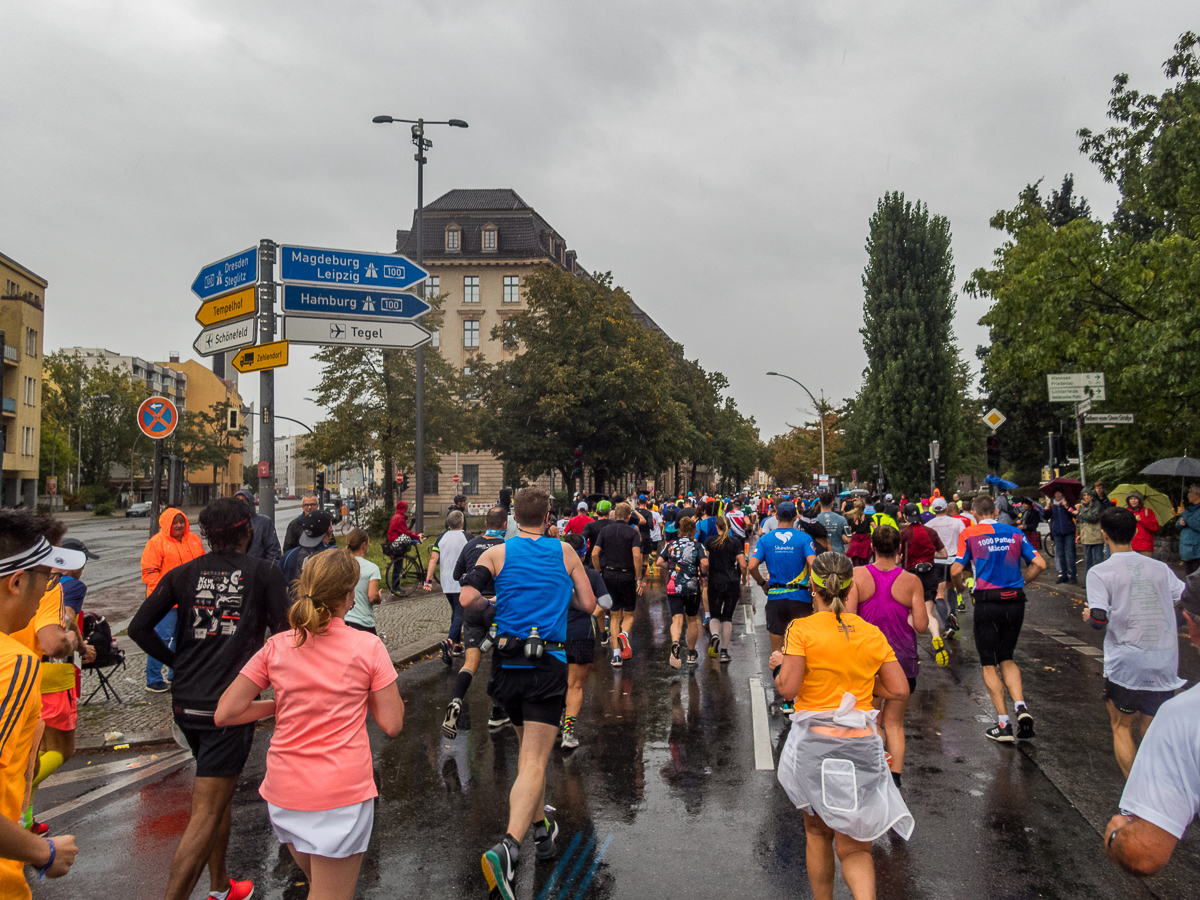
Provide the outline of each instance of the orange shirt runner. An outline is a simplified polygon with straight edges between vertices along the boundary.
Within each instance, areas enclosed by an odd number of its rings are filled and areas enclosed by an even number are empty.
[[[881,630],[855,614],[846,612],[841,613],[842,626],[830,610],[791,621],[785,633],[784,655],[805,656],[804,678],[795,701],[796,711],[825,711],[838,709],[845,692],[850,691],[856,698],[856,709],[871,711],[875,678],[884,662],[896,661],[895,654]]]

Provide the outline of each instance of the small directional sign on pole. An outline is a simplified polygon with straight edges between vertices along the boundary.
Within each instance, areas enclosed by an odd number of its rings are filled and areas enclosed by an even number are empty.
[[[203,301],[254,283],[258,281],[258,247],[246,250],[205,266],[200,270],[191,287],[192,291]]]
[[[1006,417],[997,408],[992,408],[989,412],[982,416],[983,420],[989,425],[993,432],[997,430],[999,426],[1006,421]]]
[[[1131,413],[1092,413],[1084,416],[1084,420],[1085,424],[1111,425],[1134,424],[1135,414]]]
[[[235,322],[218,324],[202,330],[193,345],[195,351],[202,356],[210,356],[223,352],[255,344],[257,339],[257,321],[251,318]]]
[[[411,260],[399,255],[281,245],[278,252],[280,267],[280,281],[287,283],[297,283],[333,286],[403,290],[424,280],[429,273]]]
[[[233,366],[239,373],[247,373],[278,368],[288,365],[288,341],[276,341],[250,348],[236,354],[231,361]]]
[[[255,315],[256,311],[256,288],[254,284],[243,289],[205,302],[196,313],[196,321],[205,327]]]
[[[351,346],[387,349],[410,349],[429,343],[432,334],[414,322],[401,321],[366,322],[354,319],[325,317],[317,318],[288,316],[283,319],[283,339],[294,343],[333,346]]]
[[[332,316],[345,318],[409,320],[419,318],[431,309],[430,304],[416,294],[381,291],[377,289],[365,289],[338,287],[315,287],[296,285],[284,285],[282,307],[285,314],[312,316]]]
[[[1070,402],[1090,399],[1102,401],[1106,399],[1104,373],[1096,372],[1092,373],[1054,373],[1047,376],[1049,400],[1053,402]]]

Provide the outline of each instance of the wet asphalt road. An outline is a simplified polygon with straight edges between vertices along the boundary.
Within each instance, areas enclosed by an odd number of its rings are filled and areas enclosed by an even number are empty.
[[[765,672],[769,646],[762,620],[762,595],[752,586],[743,593],[756,633],[744,633],[742,610],[735,616],[734,663],[723,667],[705,657],[697,669],[680,673],[666,666],[666,607],[657,589],[642,603],[633,637],[635,657],[621,669],[611,669],[600,646],[580,721],[581,748],[568,756],[555,752],[548,777],[548,802],[558,808],[560,858],[537,863],[527,838],[517,880],[517,896],[531,900],[569,900],[811,896],[805,872],[803,824],[770,771],[756,770],[750,680]],[[875,843],[880,898],[1195,898],[1200,868],[1200,839],[1189,833],[1164,873],[1142,882],[1115,869],[1103,856],[1100,836],[1122,787],[1101,698],[1101,659],[1076,648],[1100,647],[1100,636],[1079,620],[1080,601],[1033,587],[1018,657],[1039,736],[1015,748],[995,745],[983,736],[989,710],[969,635],[955,647],[949,669],[934,667],[924,640],[922,672],[908,715],[904,794],[917,823],[910,843],[888,834]],[[489,735],[485,677],[475,679],[458,739],[442,740],[439,726],[454,676],[439,660],[427,660],[400,674],[407,712],[403,734],[391,741],[371,727],[380,794],[372,840],[359,884],[359,897],[485,897],[478,854],[500,837],[506,819],[507,793],[516,770],[516,740],[511,728]],[[142,769],[42,788],[37,809],[46,811],[120,778],[135,779],[159,765],[160,771],[52,818],[52,833],[74,832],[83,850],[69,878],[35,886],[36,898],[96,896],[104,884],[131,898],[160,898],[171,855],[187,819],[193,768],[164,748],[74,759],[71,770],[142,757]],[[236,796],[229,868],[236,877],[254,879],[257,897],[299,900],[307,894],[301,875],[274,839],[257,787],[262,776],[269,729],[263,728]],[[787,720],[771,714],[770,735],[775,760],[786,736]],[[1183,676],[1200,679],[1200,657],[1190,647],[1181,654]],[[850,896],[839,878],[836,897]],[[205,897],[206,875],[194,896]]]

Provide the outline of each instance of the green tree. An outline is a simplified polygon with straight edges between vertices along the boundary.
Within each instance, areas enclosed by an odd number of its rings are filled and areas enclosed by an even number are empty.
[[[236,431],[227,431],[228,411],[233,407],[227,401],[212,405],[208,410],[190,410],[182,414],[178,430],[178,444],[184,457],[187,470],[193,472],[211,469],[212,475],[213,497],[218,496],[218,473],[228,469],[230,455],[241,447],[248,430],[244,425]]]
[[[913,494],[929,487],[928,444],[938,439],[951,460],[960,454],[962,438],[962,406],[954,376],[957,353],[952,332],[955,303],[950,228],[946,218],[930,214],[924,204],[906,201],[902,193],[888,193],[881,199],[871,221],[867,245],[868,261],[862,280],[865,291],[863,341],[869,365],[847,426],[847,442],[851,460],[860,470],[882,461],[890,486]]]
[[[1200,351],[1193,338],[1200,326],[1200,247],[1200,76],[1199,39],[1191,32],[1183,34],[1163,69],[1173,85],[1159,96],[1130,89],[1127,75],[1117,75],[1107,115],[1116,123],[1101,134],[1080,130],[1081,149],[1122,195],[1116,213],[1108,224],[1085,216],[1066,220],[1024,196],[1016,209],[998,212],[991,223],[1009,236],[996,252],[993,267],[976,271],[966,289],[994,301],[981,323],[988,327],[992,343],[985,356],[987,390],[1024,391],[1036,403],[1045,398],[1045,375],[1062,371],[1100,371],[1106,374],[1106,410],[1137,411],[1137,428],[1088,429],[1097,462],[1127,460],[1137,469],[1154,458],[1179,454],[1196,444],[1191,423],[1200,411]],[[1038,431],[1071,415],[1065,404],[1053,404],[1050,416],[1040,418]],[[1031,442],[1033,428],[1027,428],[1021,440]],[[1039,451],[1035,447],[1023,451],[1033,458]]]
[[[689,427],[685,406],[671,395],[675,359],[664,336],[643,327],[634,317],[631,297],[622,289],[613,287],[610,273],[581,278],[545,265],[526,280],[527,310],[511,315],[492,335],[520,353],[498,364],[479,364],[476,375],[481,405],[480,443],[530,479],[556,468],[567,482],[574,464],[574,447],[583,447],[585,465],[592,467],[600,486],[610,475],[658,473],[682,457]]]

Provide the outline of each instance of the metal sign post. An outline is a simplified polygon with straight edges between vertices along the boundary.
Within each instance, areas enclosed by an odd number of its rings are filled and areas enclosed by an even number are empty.
[[[260,372],[260,408],[259,487],[260,513],[268,518],[274,527],[275,515],[274,426],[274,369],[267,369]],[[274,308],[275,298],[274,268],[276,244],[268,239],[262,239],[259,244],[258,257],[261,278],[258,288],[258,319],[260,344],[271,344],[276,336]],[[267,476],[261,477],[265,467]]]

